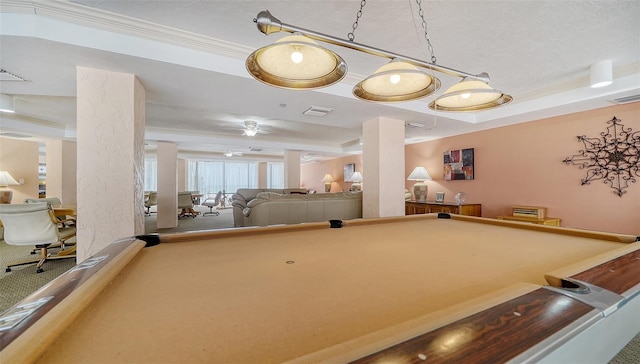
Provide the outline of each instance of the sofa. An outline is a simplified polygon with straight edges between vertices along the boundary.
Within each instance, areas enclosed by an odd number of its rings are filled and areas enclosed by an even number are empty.
[[[262,226],[280,224],[294,224],[298,223],[327,221],[333,219],[347,220],[351,219],[362,218],[362,192],[346,192],[315,194],[282,194],[270,192],[262,192],[257,194],[255,198],[251,199],[243,210],[243,218],[239,226]]]
[[[255,198],[259,193],[266,192],[281,194],[306,194],[307,190],[304,188],[272,189],[259,189],[243,188],[238,190],[231,196],[231,205],[233,209],[234,225],[236,227],[246,226],[244,223],[245,217],[244,219],[243,211],[247,206],[248,203]]]

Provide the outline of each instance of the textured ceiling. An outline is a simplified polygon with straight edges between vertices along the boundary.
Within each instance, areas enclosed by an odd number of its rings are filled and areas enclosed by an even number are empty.
[[[147,142],[153,147],[154,140],[175,140],[183,157],[217,158],[226,150],[244,151],[244,159],[280,159],[284,149],[301,150],[308,160],[334,157],[358,151],[362,122],[382,116],[425,125],[407,130],[407,142],[421,141],[612,105],[611,98],[640,94],[640,1],[421,1],[438,64],[470,73],[489,72],[492,86],[514,96],[513,103],[498,109],[476,113],[434,113],[426,108],[433,97],[407,103],[375,104],[356,100],[350,93],[354,84],[388,61],[384,59],[330,45],[349,65],[349,74],[341,83],[316,91],[289,91],[266,86],[250,77],[243,66],[247,54],[282,37],[278,34],[263,36],[252,21],[260,10],[268,10],[285,23],[346,39],[362,2],[358,0],[326,1],[81,1],[67,2],[0,0],[0,67],[26,78],[28,82],[0,81],[0,93],[15,95],[17,115],[1,114],[0,132],[19,131],[43,138],[75,138],[75,66],[82,66],[136,74],[147,91]],[[430,60],[415,0],[368,1],[354,33],[356,42],[416,58]],[[589,65],[604,59],[613,60],[615,84],[601,89],[589,89]],[[264,132],[252,138],[242,136],[243,121],[257,120]],[[301,114],[312,105],[335,109],[322,119]],[[439,94],[459,79],[437,73],[443,84]],[[249,148],[263,150],[250,153]]]

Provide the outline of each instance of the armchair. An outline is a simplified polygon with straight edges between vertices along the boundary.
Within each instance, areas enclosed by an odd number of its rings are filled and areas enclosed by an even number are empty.
[[[178,192],[178,207],[181,211],[178,216],[179,218],[181,217],[190,216],[194,218],[200,213],[196,211],[195,212],[194,207],[192,193],[190,192]]]
[[[10,272],[12,267],[36,263],[36,272],[39,273],[43,272],[42,266],[46,260],[53,260],[60,259],[75,258],[76,254],[70,254],[64,250],[66,241],[76,235],[76,231],[75,227],[67,227],[59,228],[57,220],[50,207],[45,203],[35,203],[31,204],[18,204],[0,205],[0,220],[2,220],[4,227],[4,240],[8,245],[25,246],[33,245],[40,250],[40,257],[35,259],[33,258],[7,265],[6,272]],[[56,255],[49,256],[48,249],[51,245],[56,243],[60,243],[63,250]]]
[[[62,201],[57,197],[51,197],[47,198],[37,198],[39,199],[31,198],[24,199],[24,203],[28,204],[41,203],[47,203],[49,208],[60,206],[62,205]],[[62,227],[74,225],[76,224],[76,216],[55,216],[59,224],[63,225]]]
[[[213,211],[213,208],[219,205],[221,201],[222,195],[222,191],[220,191],[214,196],[216,197],[207,197],[202,203],[202,205],[208,207],[209,211],[204,213],[203,216],[212,215],[217,215],[221,214],[217,211]]]
[[[157,205],[157,192],[155,191],[150,191],[147,198],[145,200],[144,205],[146,209],[145,215],[149,216],[151,213],[150,208]]]

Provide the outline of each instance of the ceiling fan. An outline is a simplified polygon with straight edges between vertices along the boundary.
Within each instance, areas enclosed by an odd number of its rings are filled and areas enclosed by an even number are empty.
[[[227,157],[239,156],[242,156],[243,154],[242,152],[226,151],[222,154]]]
[[[243,134],[252,137],[256,135],[259,131],[258,127],[258,123],[255,121],[250,120],[246,120],[244,123],[245,127]]]

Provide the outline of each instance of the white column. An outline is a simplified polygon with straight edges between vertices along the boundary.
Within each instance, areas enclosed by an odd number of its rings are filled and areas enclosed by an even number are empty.
[[[285,188],[300,188],[300,156],[302,154],[298,151],[284,151],[284,174]]]
[[[177,175],[177,144],[169,142],[157,142],[157,187],[158,191],[157,212],[157,228],[174,228],[178,226],[177,197],[178,190]]]
[[[64,204],[77,204],[77,155],[76,150],[77,146],[76,142],[61,140],[52,140],[46,142],[46,185],[47,197],[59,197]]]
[[[258,165],[258,188],[262,189],[267,188],[268,183],[267,178],[268,163],[266,162],[259,162]]]
[[[381,117],[363,122],[363,136],[364,140],[363,157],[363,175],[366,186],[363,190],[363,218],[394,216],[403,216],[405,211],[404,202],[404,142],[405,132],[404,121]]]
[[[78,214],[77,245],[78,263],[82,261],[118,239],[144,233],[144,139],[145,117],[145,90],[134,75],[87,68],[77,66],[77,200]]]

